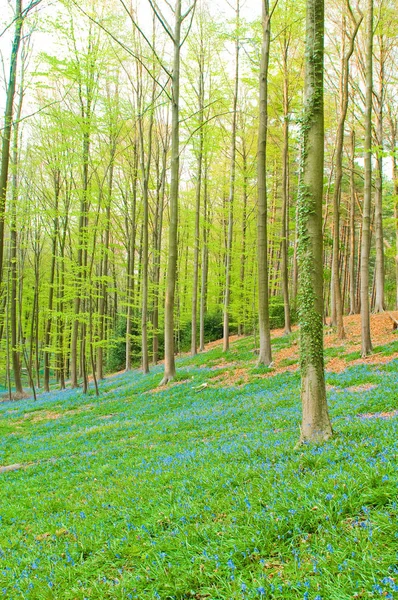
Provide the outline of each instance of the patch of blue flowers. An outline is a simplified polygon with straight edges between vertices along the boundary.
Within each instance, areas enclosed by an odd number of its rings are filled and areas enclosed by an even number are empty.
[[[336,436],[324,445],[296,449],[300,418],[299,374],[287,373],[264,379],[253,378],[249,385],[230,388],[211,385],[211,367],[203,367],[205,354],[195,359],[181,358],[186,379],[159,391],[160,366],[145,378],[139,371],[113,376],[101,383],[101,398],[70,390],[39,395],[38,399],[0,405],[0,465],[21,464],[21,468],[0,474],[0,597],[15,599],[154,599],[251,599],[328,600],[334,598],[396,598],[398,590],[397,415],[392,413],[388,418],[363,418],[365,414],[397,411],[398,361],[377,366],[358,365],[342,373],[328,375],[330,409]],[[240,343],[234,357],[247,356],[247,348]],[[354,387],[372,383],[368,390],[355,391]],[[217,350],[206,355],[210,361],[219,355]],[[205,381],[209,387],[197,389]]]

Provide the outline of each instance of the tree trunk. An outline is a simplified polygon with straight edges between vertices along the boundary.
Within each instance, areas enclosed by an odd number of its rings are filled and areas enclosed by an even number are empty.
[[[340,98],[340,111],[338,123],[336,139],[335,166],[335,182],[333,198],[333,245],[332,276],[333,284],[335,313],[338,339],[344,339],[345,335],[343,319],[343,308],[341,291],[340,272],[339,268],[340,262],[340,213],[341,191],[343,172],[343,153],[345,124],[349,99],[349,62],[354,50],[355,40],[362,18],[357,23],[350,12],[354,25],[354,29],[352,33],[349,37],[349,43],[347,52],[345,48],[345,38],[347,29],[346,24],[346,20],[344,15],[342,21],[342,34],[343,38],[342,42],[339,90]]]
[[[208,265],[208,188],[208,166],[206,157],[205,156],[204,175],[203,211],[203,235],[202,262],[201,282],[200,305],[200,352],[204,351],[205,343],[205,318],[207,302],[207,287]]]
[[[154,118],[154,103],[155,89],[153,86],[150,115],[149,129],[147,134],[148,144],[146,161],[145,156],[144,133],[142,115],[143,110],[142,103],[142,98],[138,96],[138,103],[140,114],[139,122],[141,161],[142,187],[143,221],[142,269],[141,320],[142,363],[142,370],[144,374],[149,374],[148,337],[148,275],[149,253],[148,231],[149,225],[149,184],[152,148],[152,133]]]
[[[394,200],[394,215],[395,227],[394,225],[395,233],[395,270],[396,290],[395,307],[398,311],[398,171],[396,147],[397,147],[397,136],[398,124],[397,119],[392,116],[391,104],[388,107],[388,116],[390,135],[390,146],[392,157],[392,170],[393,178]]]
[[[23,96],[23,74],[21,77],[20,100],[19,99],[16,118],[17,122],[14,126],[13,137],[12,168],[12,179],[11,183],[12,189],[12,202],[11,213],[10,236],[10,265],[11,287],[11,308],[10,312],[11,330],[11,339],[12,361],[15,389],[17,394],[23,394],[23,389],[21,377],[21,361],[20,352],[18,348],[18,316],[17,312],[18,302],[18,276],[17,253],[17,210],[18,188],[18,134],[19,130],[18,123],[21,115]],[[32,321],[35,314],[33,310]]]
[[[302,179],[299,192],[298,205],[298,252],[300,275],[299,315],[300,327],[300,347],[302,416],[301,441],[319,442],[331,437],[332,429],[327,406],[324,371],[323,336],[323,266],[322,211],[324,154],[323,78],[324,0],[306,0],[306,31],[304,113],[302,120],[303,149],[302,154]]]
[[[243,196],[242,201],[243,208],[242,215],[242,249],[241,253],[240,276],[240,309],[238,329],[238,335],[242,335],[245,331],[246,315],[245,279],[246,265],[246,248],[247,226],[247,213],[248,191],[247,153],[245,140],[242,136],[242,151],[243,173],[243,188],[242,192]]]
[[[163,146],[162,155],[162,168],[157,170],[158,174],[157,197],[153,235],[153,283],[154,287],[153,300],[153,314],[152,318],[153,330],[153,364],[156,365],[159,358],[159,335],[158,333],[159,327],[160,273],[160,262],[162,242],[163,217],[165,198],[165,189],[167,165],[167,141],[165,141]]]
[[[199,145],[197,159],[198,163],[197,170],[196,193],[195,212],[195,229],[194,252],[193,277],[192,300],[191,333],[191,355],[194,356],[197,354],[197,315],[198,293],[199,267],[200,237],[200,209],[201,197],[202,175],[204,136],[203,131],[203,127],[204,91],[204,59],[203,40],[201,36],[200,44],[199,65],[198,98],[199,100]]]
[[[373,0],[367,0],[367,14],[366,65],[366,92],[365,111],[364,172],[365,178],[362,223],[361,268],[361,348],[362,356],[365,357],[372,351],[372,345],[370,331],[369,281],[370,230],[371,208],[372,168],[372,106],[373,84],[372,70],[373,68]]]
[[[113,187],[114,160],[116,149],[116,144],[113,140],[111,143],[111,154],[110,158],[108,186],[106,196],[104,244],[103,251],[103,264],[102,280],[100,283],[100,288],[98,308],[98,317],[99,321],[98,334],[97,363],[96,365],[97,379],[101,381],[104,377],[104,343],[106,338],[105,333],[105,317],[107,297],[109,256],[110,242],[111,212],[112,191]],[[90,344],[90,356],[93,349],[92,344]],[[90,327],[90,336],[91,334],[91,325]]]
[[[350,218],[350,241],[349,264],[349,274],[350,296],[350,314],[352,315],[357,313],[356,295],[355,269],[355,205],[356,201],[355,188],[355,131],[351,129],[350,142]]]
[[[262,9],[262,30],[263,34],[260,65],[259,88],[259,106],[260,112],[259,116],[257,162],[258,208],[258,292],[259,314],[259,334],[260,342],[258,364],[267,366],[271,364],[272,358],[270,334],[269,311],[268,270],[267,225],[267,180],[266,169],[267,165],[266,158],[268,109],[268,71],[271,27],[268,0],[263,0]]]
[[[238,30],[236,33],[235,48],[235,73],[232,116],[232,129],[231,146],[230,181],[228,201],[228,220],[227,241],[225,263],[225,284],[224,297],[223,320],[223,352],[229,351],[229,316],[231,277],[232,250],[233,236],[233,217],[235,186],[236,162],[236,141],[237,119],[237,108],[239,84],[239,56],[240,44],[239,37],[240,15],[240,0],[237,0],[236,7],[236,26]]]
[[[283,111],[284,115],[283,126],[283,155],[282,162],[283,166],[282,181],[282,242],[282,271],[281,275],[284,306],[284,330],[285,334],[291,334],[291,328],[289,294],[288,252],[289,242],[288,236],[289,208],[289,107],[289,83],[288,60],[288,54],[289,42],[286,36],[284,37],[283,60],[283,73],[284,77],[283,92]]]
[[[48,309],[44,340],[44,390],[48,393],[50,389],[49,385],[50,379],[50,352],[49,348],[51,341],[52,315],[53,307],[56,261],[57,243],[59,231],[59,217],[58,213],[59,209],[60,179],[60,175],[59,170],[54,170],[53,174],[54,188],[54,213],[52,239],[52,249],[50,273],[49,284]]]
[[[174,349],[174,313],[176,278],[177,258],[178,206],[179,182],[179,114],[180,79],[181,22],[181,0],[176,0],[175,9],[175,26],[173,38],[174,48],[172,79],[172,108],[171,161],[170,206],[169,238],[165,304],[165,364],[164,375],[160,385],[168,384],[176,375]]]
[[[3,267],[4,239],[4,228],[7,188],[10,157],[11,132],[12,126],[14,100],[16,84],[17,66],[17,62],[21,39],[21,34],[23,22],[22,9],[22,0],[16,0],[15,19],[15,29],[10,62],[10,73],[7,87],[6,98],[6,103],[4,119],[4,125],[2,133],[1,168],[0,173],[0,288],[2,283]]]
[[[384,64],[385,60],[384,45],[384,38],[382,34],[378,36],[379,44],[379,67],[378,88],[376,96],[376,121],[377,163],[375,185],[375,248],[376,252],[375,265],[375,300],[374,311],[377,313],[383,312],[385,308],[385,299],[384,290],[385,278],[384,255],[383,218],[383,203],[382,201],[383,189],[383,109],[385,92],[384,89]]]
[[[137,188],[138,166],[138,158],[137,145],[134,143],[133,152],[132,196],[131,217],[131,228],[128,227],[130,206],[128,204],[129,193],[126,194],[126,229],[129,233],[129,239],[127,240],[128,250],[127,273],[127,290],[126,294],[127,306],[126,329],[126,357],[125,370],[130,371],[132,367],[131,347],[132,343],[131,333],[132,329],[132,314],[134,291],[135,248],[136,236],[136,210]]]

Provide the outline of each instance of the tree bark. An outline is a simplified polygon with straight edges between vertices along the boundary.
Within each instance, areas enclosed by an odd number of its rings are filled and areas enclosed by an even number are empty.
[[[207,288],[208,266],[208,223],[209,219],[208,210],[208,168],[207,157],[205,157],[204,172],[203,212],[203,233],[202,264],[201,281],[200,304],[200,337],[199,341],[200,352],[204,351],[205,343],[205,318],[207,303]]]
[[[282,258],[282,271],[281,275],[284,306],[284,334],[291,334],[290,306],[289,297],[289,286],[288,279],[289,275],[288,268],[288,253],[289,241],[288,237],[289,205],[289,108],[289,81],[288,60],[289,40],[285,34],[284,40],[283,55],[283,74],[284,78],[283,91],[283,151],[282,164],[283,168],[282,177],[282,246],[281,250]]]
[[[385,65],[384,38],[381,33],[378,37],[379,45],[379,63],[378,86],[376,97],[376,131],[377,153],[376,161],[377,165],[375,183],[375,248],[376,252],[375,263],[375,299],[374,312],[379,313],[384,311],[385,307],[385,296],[384,292],[385,282],[384,247],[383,224],[383,154],[383,109],[385,93],[384,86],[384,73]]]
[[[239,84],[239,55],[240,47],[239,32],[238,30],[235,42],[235,73],[233,98],[232,119],[230,178],[229,193],[227,205],[228,209],[228,218],[227,241],[225,261],[225,282],[224,297],[223,320],[223,352],[229,351],[229,315],[231,283],[232,248],[233,238],[233,218],[235,187],[236,161],[236,141],[237,119],[237,108]],[[237,0],[236,7],[236,27],[239,31],[240,18],[240,0]]]
[[[398,311],[398,171],[396,147],[397,147],[397,139],[398,121],[396,117],[394,118],[392,113],[391,104],[388,104],[388,116],[390,136],[390,146],[392,158],[393,190],[394,188],[394,205],[395,237],[395,272],[396,288],[395,307]]]
[[[17,312],[18,304],[18,289],[17,238],[17,211],[18,189],[18,164],[19,160],[18,151],[18,135],[19,131],[18,122],[21,116],[23,97],[23,73],[21,76],[20,97],[17,110],[16,118],[17,122],[14,126],[13,135],[12,164],[12,177],[11,181],[12,193],[11,219],[10,230],[10,265],[11,287],[11,308],[10,312],[11,330],[11,339],[12,361],[15,389],[17,394],[23,394],[23,389],[21,375],[21,359],[20,352],[18,348],[18,316]],[[34,311],[31,319],[34,320]]]
[[[16,0],[15,21],[15,29],[10,62],[10,72],[6,95],[6,103],[2,136],[1,166],[0,175],[0,288],[2,283],[3,267],[4,241],[4,227],[6,203],[7,191],[8,175],[10,160],[10,150],[12,123],[17,71],[17,62],[21,39],[21,35],[23,22],[22,9],[22,0]]]
[[[355,211],[356,207],[355,182],[355,131],[351,129],[350,142],[350,218],[350,242],[349,265],[350,304],[350,315],[357,314],[356,291],[355,268],[355,249],[356,245],[355,238]]]
[[[51,341],[52,315],[53,307],[56,261],[57,243],[59,232],[59,205],[60,183],[60,174],[58,169],[54,169],[53,172],[54,194],[54,213],[52,239],[52,249],[50,273],[49,284],[48,307],[47,319],[45,327],[44,346],[44,390],[48,393],[50,389],[49,385],[50,379],[50,352],[49,348]]]
[[[323,337],[323,267],[322,212],[324,153],[323,69],[324,61],[324,0],[306,0],[306,40],[305,63],[304,112],[302,120],[303,149],[302,154],[302,178],[299,192],[298,205],[298,252],[300,276],[299,312],[300,332],[301,397],[302,407],[301,442],[319,442],[331,437],[332,429],[327,406],[324,370]]]
[[[202,179],[203,153],[204,140],[203,125],[204,116],[203,112],[204,108],[204,58],[203,39],[201,34],[198,64],[199,64],[198,96],[199,104],[199,145],[197,159],[197,173],[196,190],[195,213],[195,228],[193,277],[192,300],[191,333],[191,356],[197,355],[197,316],[198,294],[199,270],[200,234],[200,212]]]
[[[370,331],[369,279],[370,232],[371,206],[372,166],[372,106],[373,84],[372,69],[373,71],[373,0],[367,0],[367,11],[366,20],[367,24],[366,53],[366,90],[365,109],[364,174],[365,178],[362,223],[361,268],[361,348],[362,356],[365,357],[372,351],[372,345]]]
[[[269,311],[268,268],[267,223],[267,179],[266,170],[267,166],[266,159],[267,130],[268,112],[268,71],[271,27],[268,0],[263,0],[262,7],[262,42],[259,83],[259,110],[260,108],[258,135],[257,164],[258,206],[258,292],[259,314],[259,334],[260,342],[258,364],[268,366],[272,363],[272,356],[270,334]]]
[[[175,24],[173,38],[174,50],[172,80],[172,97],[171,172],[170,195],[170,214],[166,284],[165,305],[165,335],[165,362],[164,375],[160,385],[164,385],[174,379],[176,372],[174,350],[174,313],[177,259],[178,201],[179,187],[179,119],[180,85],[180,61],[181,39],[181,0],[176,0],[175,9]]]

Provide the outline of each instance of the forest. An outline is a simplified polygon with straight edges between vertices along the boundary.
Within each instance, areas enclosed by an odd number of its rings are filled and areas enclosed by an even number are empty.
[[[396,530],[398,481],[396,472],[398,329],[398,16],[394,0],[0,0],[1,123],[0,231],[0,477],[5,496],[0,502],[0,588],[6,598],[146,598],[183,599],[280,598],[324,600],[397,596]]]

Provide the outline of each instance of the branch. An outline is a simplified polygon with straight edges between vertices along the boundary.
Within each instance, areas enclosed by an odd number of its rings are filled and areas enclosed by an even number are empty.
[[[88,14],[75,0],[70,0],[88,19],[99,27],[117,43],[121,47],[131,56],[137,60],[144,68],[152,79],[156,82],[167,95],[170,99],[170,97],[165,88],[152,74],[146,65],[144,61],[122,42],[111,32],[101,23]],[[161,64],[167,75],[168,73],[164,66]]]
[[[167,21],[161,12],[154,0],[148,0],[149,3],[152,9],[163,28],[168,35],[174,43],[174,37],[171,28],[167,22]]]
[[[164,65],[157,54],[153,45],[149,40],[143,31],[133,17],[131,13],[125,3],[124,0],[120,0],[120,1],[129,17],[133,25],[139,32],[142,36],[160,65],[169,77],[171,77],[171,73]]]
[[[188,36],[191,29],[195,12],[196,2],[196,0],[194,0],[193,4],[191,6],[187,11],[181,18],[181,24],[190,13],[192,10],[192,14],[190,22],[185,36],[180,44],[180,48],[182,47],[186,40]]]

